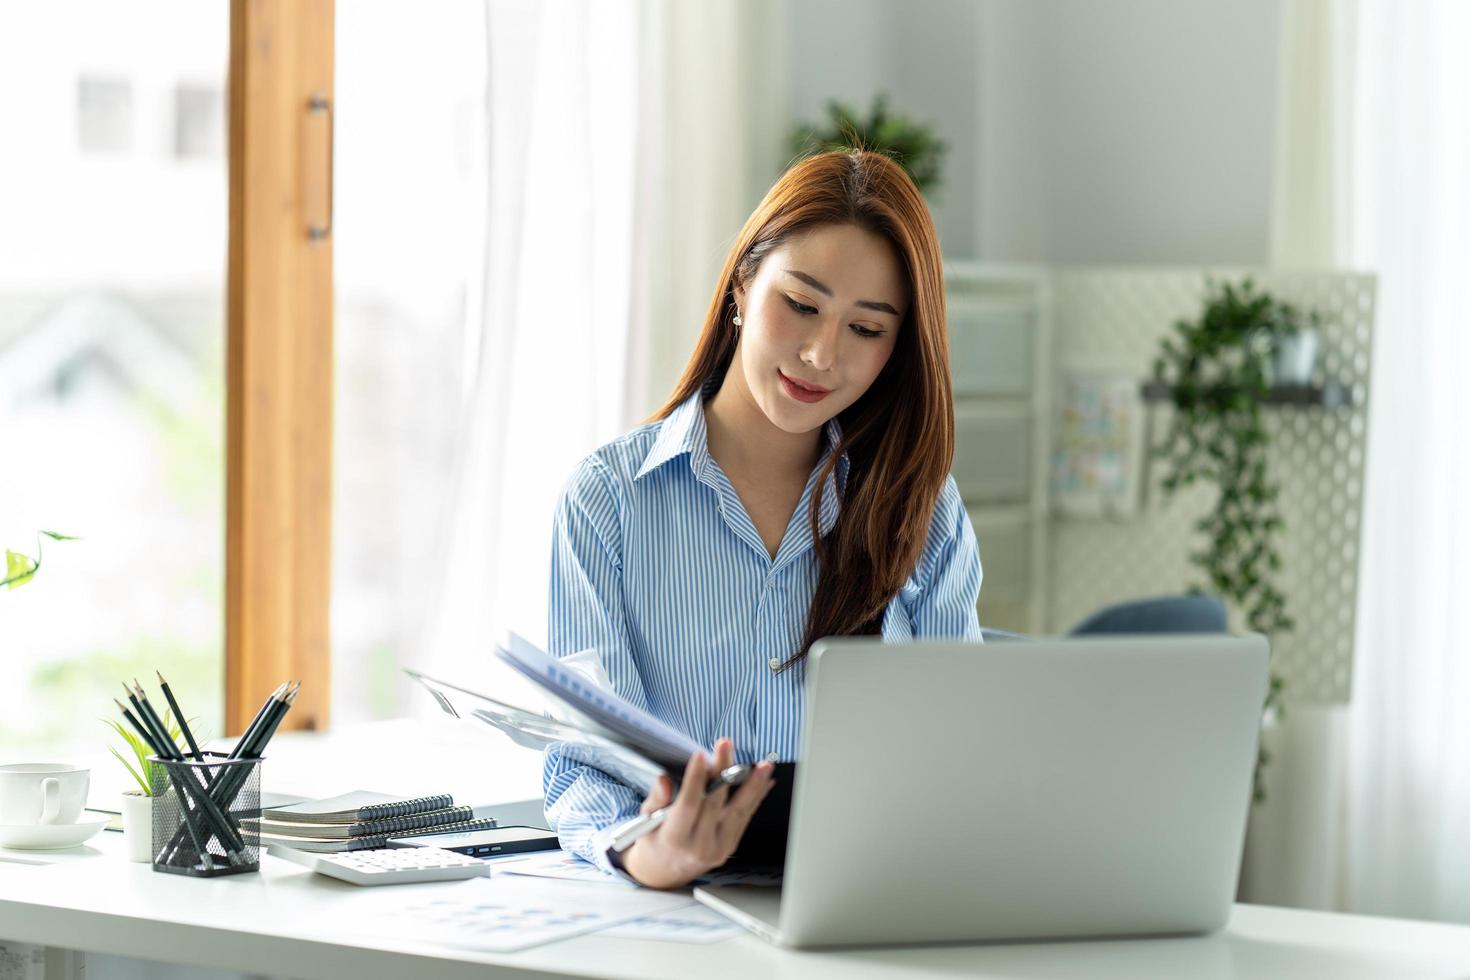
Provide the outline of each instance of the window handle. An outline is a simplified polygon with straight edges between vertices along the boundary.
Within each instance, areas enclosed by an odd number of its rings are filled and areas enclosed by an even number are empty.
[[[327,202],[325,223],[307,222],[307,238],[313,242],[323,241],[331,236],[334,217],[334,158],[335,154],[334,115],[332,102],[327,96],[319,93],[313,93],[308,100],[307,105],[309,116],[325,115],[327,130],[327,157],[326,166]]]

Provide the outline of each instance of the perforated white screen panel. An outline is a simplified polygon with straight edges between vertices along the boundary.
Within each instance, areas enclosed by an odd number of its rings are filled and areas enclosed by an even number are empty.
[[[1326,314],[1314,379],[1336,381],[1351,390],[1350,407],[1271,406],[1266,409],[1271,474],[1282,486],[1280,509],[1286,526],[1280,540],[1284,566],[1277,578],[1297,628],[1273,639],[1273,664],[1286,680],[1285,701],[1301,703],[1343,703],[1350,695],[1375,282],[1371,275],[1336,273],[1309,274],[1214,270],[1207,274],[1237,281],[1246,274],[1277,297]],[[1055,518],[1050,535],[1047,590],[1047,631],[1060,634],[1100,607],[1122,600],[1180,591],[1203,577],[1187,558],[1201,543],[1192,525],[1213,499],[1212,488],[1195,488],[1165,504],[1158,485],[1165,467],[1159,460],[1145,466],[1147,483],[1138,516],[1127,520]],[[1158,342],[1178,318],[1196,316],[1204,301],[1207,272],[1195,269],[1088,269],[1053,272],[1054,366],[1059,375],[1099,363],[1130,365],[1141,381],[1149,375]],[[1162,404],[1153,407],[1152,434],[1156,443],[1167,429],[1171,409]],[[1232,609],[1232,622],[1237,628],[1243,619]]]

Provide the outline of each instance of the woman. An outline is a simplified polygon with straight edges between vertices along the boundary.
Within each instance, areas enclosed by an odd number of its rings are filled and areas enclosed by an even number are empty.
[[[678,887],[726,861],[772,783],[772,766],[763,761],[745,784],[700,798],[710,776],[736,761],[797,758],[802,717],[804,660],[813,641],[833,635],[880,634],[886,641],[931,636],[981,639],[975,609],[982,574],[975,537],[952,477],[953,414],[940,248],[926,204],[904,170],[873,151],[837,151],[802,160],[781,177],[746,223],[727,258],[694,354],[674,393],[650,422],[589,455],[573,473],[555,517],[548,644],[558,657],[592,647],[616,692],[715,749],[713,760],[691,757],[668,821],[617,856],[607,852],[609,830],[637,813],[669,804],[674,793],[667,777],[641,802],[633,790],[553,749],[543,777],[547,816],[566,849],[653,887]]]

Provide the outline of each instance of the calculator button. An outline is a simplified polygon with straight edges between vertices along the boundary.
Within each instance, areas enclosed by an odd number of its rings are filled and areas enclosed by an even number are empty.
[[[373,885],[455,880],[488,875],[488,865],[479,859],[440,848],[416,846],[367,850],[347,853],[318,855],[295,852],[272,845],[271,850],[281,856],[306,865],[323,874],[359,885]]]

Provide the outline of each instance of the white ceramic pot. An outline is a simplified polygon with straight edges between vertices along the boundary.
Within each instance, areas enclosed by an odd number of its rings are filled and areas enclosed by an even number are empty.
[[[1273,372],[1273,383],[1280,385],[1304,385],[1311,382],[1318,346],[1318,334],[1310,328],[1303,328],[1297,334],[1280,338],[1274,351]]]
[[[122,795],[122,811],[123,831],[129,860],[136,862],[150,862],[152,857],[152,799],[139,792],[127,792]]]

